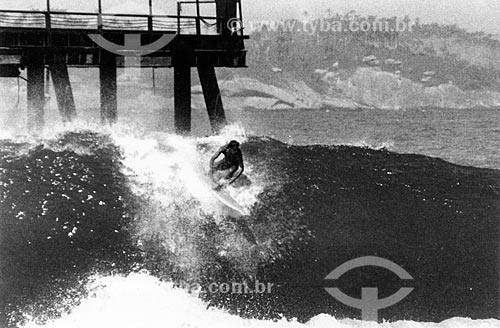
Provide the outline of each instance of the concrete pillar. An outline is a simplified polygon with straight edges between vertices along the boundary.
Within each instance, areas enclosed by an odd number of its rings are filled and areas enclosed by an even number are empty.
[[[198,72],[202,88],[209,117],[210,122],[214,133],[219,133],[222,128],[227,124],[221,96],[214,67],[212,66],[204,66],[198,66]]]
[[[76,116],[76,110],[71,84],[69,78],[68,68],[65,62],[59,60],[50,66],[50,71],[54,86],[59,111],[61,115],[63,122],[69,122],[73,120]]]
[[[101,53],[99,74],[100,72],[100,88],[101,110],[101,118],[102,122],[111,124],[116,122],[117,118],[117,78],[116,55],[103,50]]]
[[[191,130],[191,67],[187,62],[180,60],[174,66],[174,115],[175,127],[176,133],[183,134],[188,134]]]
[[[44,75],[43,54],[33,54],[26,59],[27,74],[27,124],[29,132],[38,132],[43,128],[44,122],[44,110],[45,100]]]

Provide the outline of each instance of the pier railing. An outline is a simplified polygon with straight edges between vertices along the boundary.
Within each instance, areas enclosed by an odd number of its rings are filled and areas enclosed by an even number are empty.
[[[216,1],[181,1],[177,3],[177,15],[157,15],[152,12],[150,0],[150,14],[115,14],[102,12],[100,2],[98,12],[94,13],[84,12],[52,11],[47,0],[47,10],[0,10],[0,29],[12,28],[21,29],[45,29],[49,37],[53,29],[80,29],[92,31],[122,30],[127,31],[172,32],[179,34],[191,34],[204,35],[217,34],[217,17],[213,15],[202,15],[201,7],[210,4],[215,7]],[[237,1],[238,5],[238,19],[241,23],[241,1]],[[183,11],[191,11],[193,15],[183,15]],[[237,34],[242,35],[244,30],[240,29]]]

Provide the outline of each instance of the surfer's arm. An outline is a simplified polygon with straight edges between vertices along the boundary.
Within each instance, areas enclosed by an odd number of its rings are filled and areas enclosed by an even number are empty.
[[[240,177],[244,170],[244,167],[242,163],[240,166],[240,168],[238,174],[229,181],[228,185],[233,183],[234,182]]]
[[[211,158],[210,161],[210,173],[213,173],[215,161],[222,153],[225,148],[225,146],[224,146],[220,148],[219,149]]]

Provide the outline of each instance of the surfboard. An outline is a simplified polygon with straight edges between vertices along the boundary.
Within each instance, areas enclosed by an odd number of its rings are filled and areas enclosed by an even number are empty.
[[[230,195],[225,189],[217,190],[213,189],[217,187],[217,184],[208,177],[204,176],[202,178],[208,186],[208,188],[214,197],[226,206],[234,211],[233,215],[238,216],[244,216],[246,213],[245,209],[239,205],[237,201],[232,197]]]

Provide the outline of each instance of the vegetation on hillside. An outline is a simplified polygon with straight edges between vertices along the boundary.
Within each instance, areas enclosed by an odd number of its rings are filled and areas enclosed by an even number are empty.
[[[273,67],[282,69],[284,74],[290,74],[305,81],[313,87],[322,88],[315,70],[321,69],[333,72],[340,78],[347,78],[359,67],[372,65],[429,86],[451,83],[464,90],[500,90],[500,41],[495,36],[482,33],[470,33],[454,25],[420,24],[417,20],[410,31],[396,32],[395,27],[398,22],[396,18],[379,18],[374,16],[362,17],[351,12],[344,16],[331,14],[326,18],[310,21],[306,26],[302,21],[294,20],[283,21],[273,26],[263,25],[251,34],[251,40],[247,43],[249,50],[248,60],[250,69],[247,73],[265,80],[275,78]],[[386,21],[391,31],[353,31],[347,28],[338,31],[335,26],[347,27],[352,21],[360,22],[365,21],[373,25],[377,21]],[[377,60],[367,63],[365,59],[370,56]],[[403,22],[409,23],[410,19],[406,17]],[[318,26],[314,31],[313,26]]]

